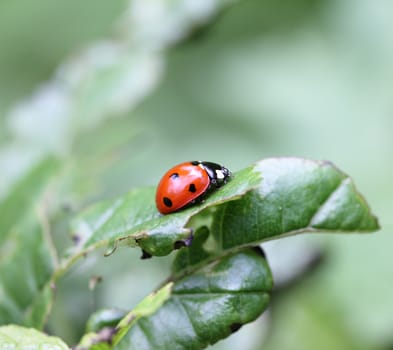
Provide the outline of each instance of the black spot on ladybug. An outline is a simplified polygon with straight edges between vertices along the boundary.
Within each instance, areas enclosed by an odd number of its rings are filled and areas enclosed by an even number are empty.
[[[172,173],[170,176],[171,179],[175,179],[179,178],[179,174],[175,172],[176,173]]]
[[[193,183],[189,185],[189,190],[188,188],[189,192],[195,193],[196,192],[196,188],[195,183],[194,185]]]
[[[233,333],[239,330],[242,326],[242,324],[240,323],[234,323],[230,325],[230,326],[231,333]]]
[[[168,197],[164,197],[163,200],[164,205],[168,207],[172,207],[173,203],[172,202]]]

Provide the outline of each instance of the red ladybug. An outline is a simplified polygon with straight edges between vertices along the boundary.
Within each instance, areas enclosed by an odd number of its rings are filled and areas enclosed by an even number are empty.
[[[160,213],[164,214],[168,214],[200,202],[209,194],[226,183],[231,176],[231,172],[226,168],[216,163],[201,161],[192,161],[179,164],[167,171],[159,182],[156,193],[156,206]]]

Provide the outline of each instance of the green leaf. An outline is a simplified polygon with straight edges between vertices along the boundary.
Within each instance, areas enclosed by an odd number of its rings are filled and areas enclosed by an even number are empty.
[[[210,264],[200,271],[192,275],[179,280],[174,286],[172,296],[157,312],[150,317],[141,319],[131,330],[127,336],[115,349],[154,349],[160,347],[164,349],[200,349],[212,344],[236,331],[240,326],[257,318],[268,305],[269,297],[268,293],[272,285],[272,279],[265,259],[253,250],[246,250],[242,252],[228,256],[217,263]]]
[[[197,270],[191,275],[182,277],[176,281],[167,284],[155,294],[144,301],[124,319],[119,324],[113,331],[111,337],[102,342],[102,333],[91,335],[88,343],[86,337],[76,349],[175,349],[200,349],[212,344],[238,330],[242,325],[255,319],[266,309],[269,299],[269,292],[272,287],[272,277],[266,261],[259,251],[252,249],[246,249],[235,254],[231,254],[213,262],[209,263]]]
[[[261,249],[244,247],[257,244],[265,240],[302,232],[315,232],[319,230],[370,231],[378,228],[378,224],[364,200],[355,189],[350,178],[330,163],[291,158],[264,159],[252,167],[236,173],[230,182],[200,205],[165,217],[152,215],[151,221],[140,225],[150,225],[154,229],[165,219],[168,238],[173,241],[173,230],[184,229],[186,223],[196,228],[193,244],[177,253],[168,282],[163,288],[168,292],[160,303],[152,303],[146,313],[140,313],[135,309],[115,327],[89,336],[89,342],[81,343],[80,349],[156,349],[201,349],[226,337],[240,326],[257,318],[266,308],[273,283],[271,274]],[[116,211],[127,202],[118,200],[115,206],[108,206],[109,202],[99,204],[83,215],[79,222],[87,227],[87,241],[99,231],[101,235],[122,222]],[[151,198],[143,204],[147,210],[154,211],[154,197],[151,191]],[[139,199],[135,191],[126,212],[130,212]],[[143,231],[147,240],[153,230],[149,228]],[[216,210],[206,209],[215,204]],[[211,226],[199,226],[203,223]],[[159,245],[158,239],[154,243]]]
[[[260,161],[257,165],[257,169],[261,172],[262,180],[258,189],[250,192],[237,201],[225,203],[219,207],[214,217],[212,228],[212,234],[223,244],[222,249],[227,249],[260,242],[273,238],[305,232],[331,231],[354,232],[369,232],[379,229],[377,218],[371,213],[366,202],[353,185],[352,179],[335,167],[332,163],[293,158],[273,158]]]
[[[126,315],[119,323],[116,329],[107,324],[103,327],[99,327],[100,329],[97,333],[91,332],[85,335],[75,350],[91,349],[95,350],[104,349],[109,349],[109,343],[114,344],[120,341],[132,326],[142,317],[147,317],[159,309],[170,297],[172,287],[172,283],[168,283],[168,284],[155,293],[153,293],[148,296],[133,310]],[[89,320],[88,325],[96,323],[98,317],[99,322],[102,326],[102,311],[97,316],[97,313],[93,314]],[[110,316],[115,316],[112,312]],[[88,328],[98,328],[94,326]]]
[[[85,251],[104,245],[110,244],[114,246],[120,242],[129,246],[139,246],[150,255],[165,255],[170,253],[178,242],[187,244],[192,232],[186,225],[192,217],[207,208],[227,201],[236,199],[257,186],[260,181],[260,175],[252,166],[235,174],[233,180],[207,198],[202,204],[170,215],[163,216],[157,211],[154,200],[155,188],[149,187],[134,190],[120,198],[99,203],[90,208],[76,219],[73,225],[73,230],[80,241],[75,254],[80,254]]]
[[[0,293],[2,301],[0,305],[0,324],[17,323],[31,325],[41,328],[48,314],[53,298],[53,289],[50,282],[56,263],[56,254],[52,245],[49,231],[47,202],[49,199],[48,194],[52,179],[58,170],[58,163],[53,159],[47,159],[42,162],[19,182],[0,205],[2,215],[0,221],[0,229],[2,233],[0,240]]]
[[[188,226],[192,218],[208,207],[217,206],[217,212],[206,213],[213,218],[212,232],[224,249],[253,244],[283,235],[305,232],[328,231],[372,231],[379,228],[377,220],[372,214],[367,204],[355,188],[350,178],[330,163],[293,158],[273,158],[260,161],[256,165],[235,173],[232,180],[199,205],[167,216],[160,215],[155,208],[153,187],[137,189],[119,198],[99,203],[89,209],[75,220],[73,229],[79,240],[75,255],[109,243],[114,249],[119,242],[129,246],[139,246],[150,255],[167,255],[182,241],[186,246],[192,231]]]
[[[24,349],[49,350],[69,350],[69,348],[60,338],[49,336],[34,329],[30,328],[25,328],[20,326],[14,325],[10,325],[6,326],[0,326],[0,348],[3,349],[24,350]]]

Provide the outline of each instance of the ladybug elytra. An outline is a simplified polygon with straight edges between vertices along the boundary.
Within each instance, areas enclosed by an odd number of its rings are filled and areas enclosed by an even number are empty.
[[[203,161],[192,161],[179,164],[175,166],[166,172],[158,184],[156,195],[156,206],[160,213],[167,214],[174,212],[204,200],[208,194],[225,184],[231,176],[231,172],[225,167],[215,163]]]

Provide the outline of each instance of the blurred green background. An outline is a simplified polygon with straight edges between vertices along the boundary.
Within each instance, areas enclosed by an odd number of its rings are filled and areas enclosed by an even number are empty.
[[[225,1],[168,1],[168,13],[160,12],[160,1],[110,2],[102,0],[37,0],[33,3],[17,0],[0,0],[0,163],[2,175],[0,198],[7,194],[7,190],[44,152],[60,154],[68,165],[59,204],[76,211],[95,200],[118,195],[133,187],[155,184],[167,168],[185,160],[199,159],[220,162],[235,171],[265,157],[292,156],[330,160],[352,176],[380,220],[382,231],[368,235],[300,236],[283,240],[267,247],[277,281],[297,275],[296,280],[273,294],[271,307],[263,317],[210,349],[391,349],[393,345],[393,218],[392,211],[393,185],[393,2],[386,0],[283,0],[241,0],[225,5]],[[98,307],[132,307],[167,275],[171,257],[139,262],[139,252],[123,249],[105,260],[100,252],[78,264],[62,280],[48,329],[71,344],[77,341],[87,316]],[[61,254],[70,243],[67,223],[72,214],[57,213],[53,219],[54,234]],[[324,257],[315,269],[299,277],[293,262],[316,251]],[[103,275],[103,281],[92,292],[88,287],[89,277]],[[71,91],[65,104],[59,91]],[[128,73],[137,80],[122,80]],[[54,98],[39,98],[43,91]],[[224,3],[223,8],[214,10],[217,3]]]

